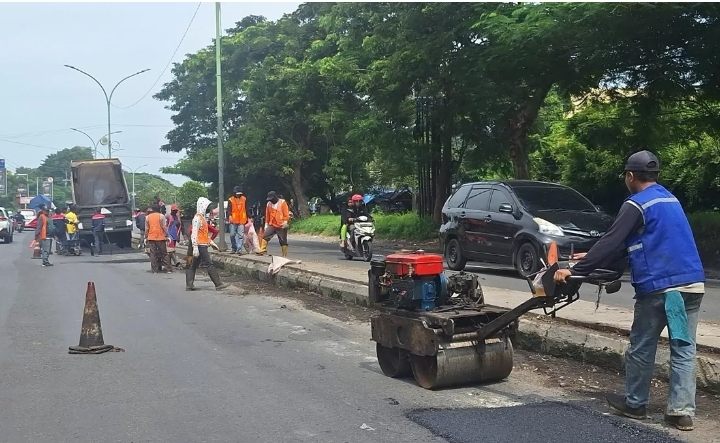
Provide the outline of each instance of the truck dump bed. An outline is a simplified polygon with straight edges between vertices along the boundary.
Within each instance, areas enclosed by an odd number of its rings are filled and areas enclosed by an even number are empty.
[[[118,159],[98,159],[71,162],[72,178],[73,202],[77,208],[77,213],[80,223],[80,235],[85,237],[88,241],[92,241],[92,217],[96,209],[100,209],[101,213],[105,216],[105,241],[123,247],[131,247],[133,225],[130,198],[121,163]]]
[[[120,161],[116,159],[109,160],[92,160],[72,162],[71,166],[73,178],[73,202],[79,206],[91,206],[129,204],[129,197]]]

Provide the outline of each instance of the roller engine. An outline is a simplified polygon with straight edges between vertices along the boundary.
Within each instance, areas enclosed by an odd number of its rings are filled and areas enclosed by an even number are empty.
[[[552,277],[560,266],[571,266],[569,262],[557,263],[557,249],[551,245],[551,251],[547,254],[550,265],[527,278],[533,297],[511,310],[485,304],[482,288],[476,275],[463,273],[445,274],[442,255],[402,251],[385,257],[373,256],[369,272],[369,300],[380,305],[380,313],[371,318],[372,339],[376,342],[378,362],[384,374],[396,378],[413,375],[420,387],[431,389],[504,379],[511,373],[513,366],[513,341],[520,316],[531,310],[542,308],[546,314],[554,315],[556,311],[579,299],[579,287],[583,282],[594,284],[610,293],[620,290],[618,272],[599,270],[589,277],[570,277],[567,284],[557,285]]]
[[[413,253],[404,253],[392,254],[385,257],[374,257],[371,262],[371,275],[376,282],[372,287],[379,289],[370,301],[380,302],[385,306],[423,312],[432,311],[438,306],[442,306],[471,301],[482,304],[482,290],[478,282],[478,276],[462,273],[446,276],[443,269],[443,257],[435,254],[426,254],[421,251]]]

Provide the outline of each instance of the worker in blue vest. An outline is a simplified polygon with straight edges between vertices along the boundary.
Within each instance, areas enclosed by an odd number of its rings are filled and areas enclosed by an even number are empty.
[[[680,203],[666,188],[657,183],[660,167],[659,159],[650,151],[639,151],[630,156],[626,162],[624,179],[631,196],[624,202],[611,228],[586,254],[579,254],[573,258],[580,259],[571,270],[562,269],[556,272],[555,280],[562,283],[569,275],[586,275],[598,268],[613,268],[618,261],[627,257],[631,272],[631,282],[635,290],[634,319],[630,334],[630,345],[625,355],[626,380],[625,395],[609,394],[607,398],[609,406],[618,413],[636,419],[645,419],[659,338],[664,328],[668,327],[671,351],[670,366],[670,389],[665,417],[666,423],[681,430],[692,430],[696,406],[695,398],[696,392],[696,334],[699,312],[704,293],[705,274],[688,220]]]

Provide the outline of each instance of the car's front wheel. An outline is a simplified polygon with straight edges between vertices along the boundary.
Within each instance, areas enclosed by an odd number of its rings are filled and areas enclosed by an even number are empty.
[[[455,237],[446,243],[444,253],[446,262],[449,268],[454,271],[461,271],[466,267],[467,259],[463,255],[461,247],[458,240]]]
[[[522,277],[526,277],[538,271],[539,269],[539,257],[536,249],[530,242],[521,244],[516,254],[516,262],[515,267]]]

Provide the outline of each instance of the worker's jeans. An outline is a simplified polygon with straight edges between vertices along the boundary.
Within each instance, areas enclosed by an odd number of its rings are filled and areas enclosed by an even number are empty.
[[[102,231],[98,232],[93,231],[94,245],[96,252],[99,254],[103,252],[104,234]]]
[[[656,353],[660,334],[667,325],[667,319],[665,311],[665,293],[636,298],[634,310],[634,318],[630,334],[630,345],[625,355],[626,375],[626,401],[629,406],[634,408],[648,405],[650,388],[655,364]],[[688,335],[692,341],[690,345],[674,340],[670,340],[670,386],[666,414],[671,415],[685,415],[694,416],[695,411],[696,377],[695,373],[696,355],[696,335],[699,311],[703,294],[688,293],[682,292],[688,319]]]
[[[231,247],[233,252],[240,251],[243,245],[244,233],[244,229],[245,225],[241,224],[229,224],[229,233],[231,241]]]
[[[43,265],[44,264],[48,264],[49,262],[49,256],[51,249],[51,245],[52,241],[49,237],[45,239],[41,239],[39,243],[40,243],[41,255]]]

